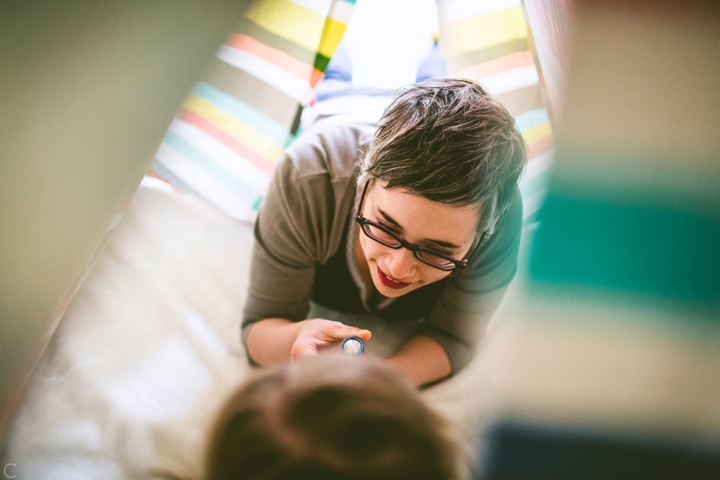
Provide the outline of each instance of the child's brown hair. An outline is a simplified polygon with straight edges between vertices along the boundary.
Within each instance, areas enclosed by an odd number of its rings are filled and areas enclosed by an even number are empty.
[[[227,401],[218,418],[212,434],[207,459],[207,480],[337,480],[437,480],[455,479],[459,476],[458,447],[449,432],[446,422],[427,407],[414,388],[389,367],[371,359],[346,357],[338,355],[305,359],[262,373],[244,385]]]

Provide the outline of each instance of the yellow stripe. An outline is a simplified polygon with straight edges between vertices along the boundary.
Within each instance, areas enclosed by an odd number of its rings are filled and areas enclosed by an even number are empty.
[[[493,12],[456,20],[449,23],[448,30],[450,40],[449,44],[452,55],[458,55],[486,48],[513,40],[527,38],[527,29],[521,5]]]
[[[523,137],[528,145],[530,145],[543,138],[552,135],[551,126],[549,122],[545,122],[530,128],[522,132]]]
[[[246,17],[272,33],[313,51],[317,51],[327,17],[311,10],[286,0],[257,0],[246,12]]]
[[[343,36],[346,29],[346,24],[330,18],[328,17],[324,32],[319,45],[318,52],[326,57],[331,58],[334,54]]]
[[[202,116],[210,121],[226,132],[242,141],[261,154],[269,159],[274,161],[280,158],[283,152],[283,147],[273,142],[257,130],[245,123],[240,121],[228,113],[218,108],[212,103],[202,98],[190,95],[183,104],[183,108]]]

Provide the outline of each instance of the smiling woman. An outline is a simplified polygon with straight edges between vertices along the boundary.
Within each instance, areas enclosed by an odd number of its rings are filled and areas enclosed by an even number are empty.
[[[476,241],[480,212],[478,208],[459,208],[435,202],[398,188],[390,190],[377,183],[372,188],[368,206],[376,221],[369,220],[358,213],[355,218],[365,236],[358,235],[355,251],[358,267],[368,287],[373,283],[380,294],[389,298],[394,298],[445,278],[456,268],[465,269],[470,259],[456,260],[453,255],[461,257],[469,253],[471,247]],[[403,232],[409,232],[413,237],[422,238],[423,245],[412,244],[402,238]],[[365,195],[362,195],[359,209],[363,208]],[[404,250],[412,252],[414,258]],[[408,230],[401,226],[408,225]]]
[[[526,159],[525,145],[509,113],[477,84],[464,80],[435,79],[401,89],[377,126],[326,121],[316,123],[288,149],[277,169],[258,218],[250,286],[244,312],[243,337],[251,360],[264,366],[315,354],[336,345],[349,335],[369,341],[373,330],[384,332],[402,326],[405,336],[387,360],[419,385],[437,381],[459,370],[471,359],[478,339],[514,274],[521,227],[522,209],[517,184]]]

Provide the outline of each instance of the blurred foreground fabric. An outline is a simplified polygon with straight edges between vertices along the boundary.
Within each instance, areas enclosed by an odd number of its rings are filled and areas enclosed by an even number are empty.
[[[720,479],[720,94],[720,3],[699,1],[667,2],[582,0],[571,3],[573,24],[568,36],[568,64],[562,109],[553,125],[557,147],[540,224],[521,274],[506,298],[506,308],[489,349],[497,398],[487,454],[487,480],[536,479]]]
[[[246,0],[210,0],[206,2],[135,2],[123,0],[107,0],[100,2],[46,2],[0,1],[0,238],[0,447],[22,397],[26,381],[71,299],[91,269],[95,259],[121,219],[180,103],[243,12]]]

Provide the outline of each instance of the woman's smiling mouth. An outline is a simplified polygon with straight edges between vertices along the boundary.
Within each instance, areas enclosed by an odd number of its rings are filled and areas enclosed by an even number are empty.
[[[396,289],[402,289],[407,287],[412,284],[397,281],[393,279],[387,275],[381,270],[379,266],[377,268],[378,278],[380,279],[381,283],[389,288]]]

